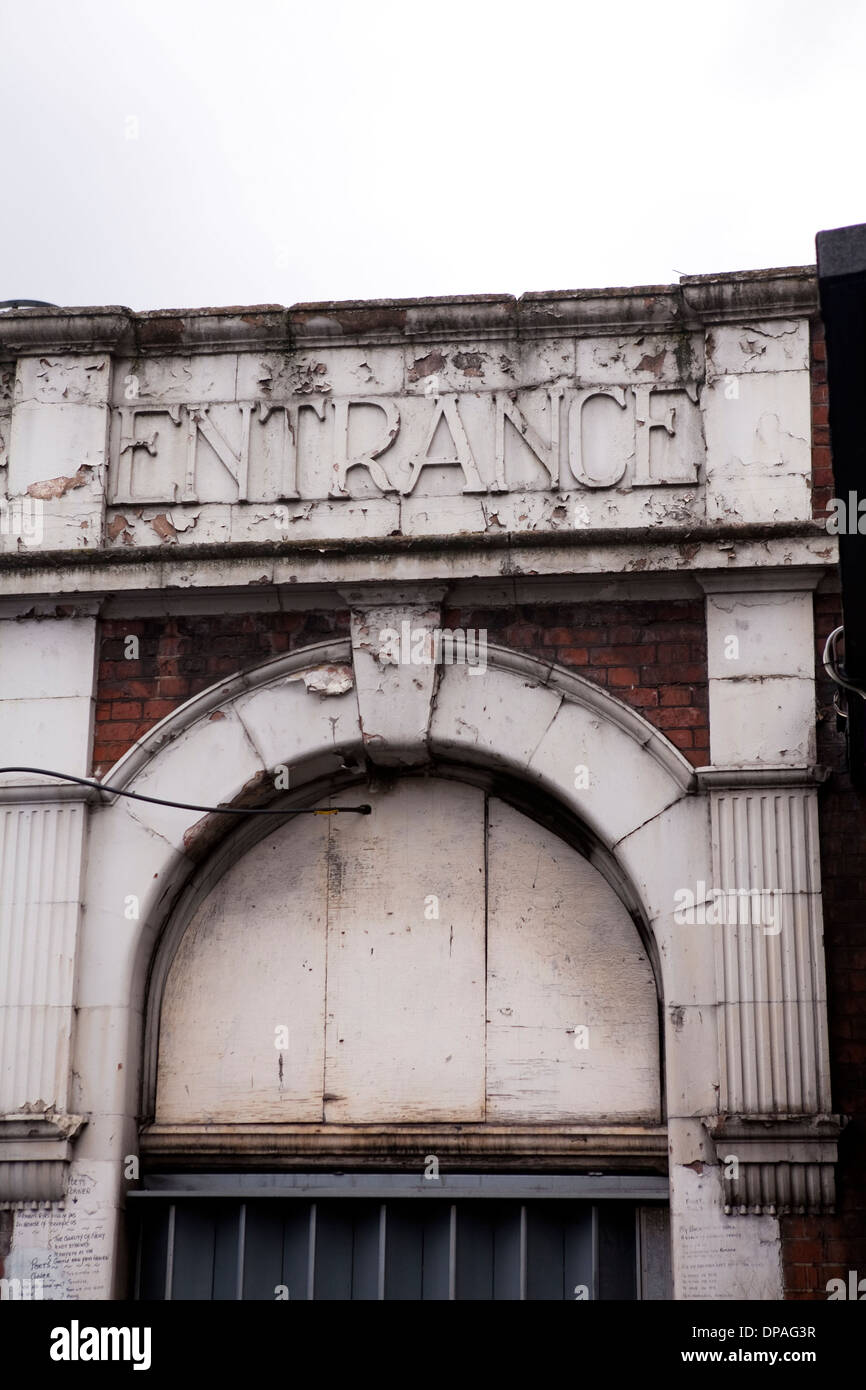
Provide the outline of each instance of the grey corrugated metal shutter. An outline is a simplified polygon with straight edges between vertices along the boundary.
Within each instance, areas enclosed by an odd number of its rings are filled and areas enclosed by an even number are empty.
[[[149,1193],[149,1200],[133,1203],[139,1220],[135,1296],[140,1299],[351,1300],[543,1300],[669,1298],[666,1208],[620,1200],[607,1202],[462,1198],[458,1200],[358,1199],[351,1197],[247,1199],[167,1198]]]

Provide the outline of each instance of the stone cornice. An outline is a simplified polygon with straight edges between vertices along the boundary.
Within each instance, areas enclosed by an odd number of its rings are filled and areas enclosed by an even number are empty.
[[[847,1121],[845,1116],[830,1114],[780,1114],[704,1116],[702,1123],[714,1142],[719,1163],[725,1166],[724,1180],[725,1212],[730,1215],[777,1215],[801,1213],[817,1214],[832,1213],[835,1209],[835,1181],[834,1166],[838,1156],[838,1139]]]
[[[684,547],[689,554],[679,553],[670,569],[718,569],[717,589],[726,590],[736,583],[728,578],[734,568],[727,548],[753,541],[767,546],[797,540],[820,542],[821,556],[810,557],[808,566],[793,564],[788,556],[781,561],[781,570],[790,572],[792,579],[782,577],[782,587],[811,587],[805,576],[811,570],[820,581],[837,560],[836,542],[819,519],[797,521],[690,525],[662,525],[651,528],[623,527],[599,527],[589,530],[564,528],[547,532],[531,531],[484,532],[414,536],[353,537],[349,540],[320,538],[286,541],[249,541],[90,550],[24,550],[0,554],[0,570],[24,572],[113,569],[159,564],[195,566],[211,560],[283,561],[306,556],[356,557],[363,555],[469,552],[476,559],[479,552],[562,548],[570,553],[564,572],[575,574],[575,557],[604,547],[633,548],[643,557],[666,546]],[[714,547],[714,564],[694,564],[701,546]],[[719,545],[725,545],[725,570],[719,568]],[[750,588],[755,586],[753,563],[747,562]],[[764,563],[769,568],[776,560],[768,551]],[[645,560],[640,569],[656,568]]]
[[[288,351],[330,344],[423,342],[438,340],[526,338],[627,332],[692,330],[727,321],[815,316],[818,310],[815,267],[801,266],[742,272],[682,277],[679,284],[527,293],[520,297],[496,294],[298,304],[289,308],[275,305],[134,312],[122,306],[23,309],[0,314],[0,355],[108,352],[135,356],[171,352]]]
[[[693,530],[654,546],[646,535],[619,534],[600,544],[584,534],[576,544],[572,535],[527,533],[519,536],[413,538],[284,544],[230,543],[36,555],[0,557],[3,584],[11,596],[80,595],[115,596],[156,592],[169,608],[175,593],[258,590],[254,600],[260,607],[266,596],[289,586],[295,593],[324,586],[381,585],[386,568],[399,583],[460,584],[483,582],[531,583],[557,579],[598,581],[599,577],[629,579],[670,577],[699,593],[695,573],[718,565],[720,553],[755,579],[754,590],[761,592],[763,567],[786,567],[792,557],[815,566],[824,581],[836,556],[827,554],[827,537],[804,527],[802,539],[791,539],[791,528],[771,540],[739,536],[722,552],[716,539],[697,540]]]
[[[703,767],[696,770],[697,784],[702,791],[728,791],[738,789],[747,789],[791,787],[809,787],[819,785],[828,779],[831,769],[821,765],[798,767],[786,765],[757,765],[737,767]]]
[[[542,1171],[582,1172],[609,1163],[624,1171],[667,1171],[667,1135],[664,1126],[599,1127],[575,1125],[542,1126],[465,1124],[407,1125],[194,1125],[150,1124],[143,1129],[139,1143],[151,1167],[200,1167],[212,1171],[223,1165],[252,1170],[264,1163],[279,1171],[329,1168],[338,1158],[359,1168],[387,1169],[417,1162],[418,1154],[436,1153],[444,1164],[470,1163],[473,1171],[521,1169],[530,1157],[534,1166]]]
[[[72,1155],[72,1142],[87,1123],[86,1116],[61,1113],[47,1108],[39,1109],[38,1104],[30,1109],[0,1115],[0,1209],[60,1201],[64,1195],[68,1165]]]
[[[752,571],[745,573],[741,571],[710,571],[696,574],[696,581],[707,594],[720,594],[741,592],[814,590],[824,577],[820,568],[791,565],[781,569],[766,569],[757,575]],[[823,521],[817,524],[823,528]]]
[[[92,805],[98,804],[101,798],[101,793],[95,789],[88,790],[78,785],[46,781],[37,777],[26,774],[6,774],[19,778],[16,782],[3,782],[0,786],[0,806],[15,805],[23,805],[31,807],[55,805],[59,804]]]

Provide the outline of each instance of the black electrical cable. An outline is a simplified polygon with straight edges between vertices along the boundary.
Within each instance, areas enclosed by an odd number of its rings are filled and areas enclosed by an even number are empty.
[[[0,301],[0,310],[19,308],[33,308],[37,307],[54,308],[59,308],[60,306],[47,302],[30,299],[10,299],[12,300]]]
[[[88,787],[111,794],[169,807],[211,813],[243,815],[277,815],[284,816],[304,813],[326,815],[345,813],[370,814],[372,809],[368,804],[357,806],[325,808],[299,807],[279,809],[275,808],[248,808],[217,806],[204,806],[151,797],[109,786],[99,782],[42,768],[30,767],[1,767],[0,773],[28,773],[54,777],[60,780]]]

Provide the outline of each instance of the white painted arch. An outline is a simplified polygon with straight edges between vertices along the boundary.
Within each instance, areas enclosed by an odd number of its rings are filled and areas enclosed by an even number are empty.
[[[505,649],[490,647],[484,677],[456,665],[439,669],[414,748],[407,748],[408,706],[418,700],[418,682],[393,669],[390,697],[376,703],[375,753],[388,744],[390,708],[400,756],[408,755],[416,772],[426,767],[468,780],[496,773],[553,804],[565,825],[582,825],[599,850],[598,860],[645,929],[660,984],[667,1128],[649,1135],[617,1126],[597,1137],[599,1153],[620,1155],[627,1169],[649,1146],[660,1160],[668,1143],[673,1164],[693,1158],[702,1116],[717,1111],[719,1066],[716,989],[711,929],[678,927],[673,920],[674,890],[697,877],[712,881],[709,805],[685,759],[641,717],[580,677]],[[217,818],[118,797],[92,809],[83,900],[75,1037],[76,1109],[90,1118],[77,1143],[72,1171],[98,1178],[109,1240],[122,1242],[125,1157],[139,1151],[146,1005],[159,945],[185,892],[204,891],[208,874],[214,883],[246,837],[261,834],[248,817],[229,856],[208,839]],[[296,801],[307,805],[365,775],[370,761],[369,713],[356,650],[347,642],[312,647],[228,679],[187,702],[148,734],[106,775],[106,784],[149,796],[216,806],[273,795],[272,769],[287,764]],[[545,1138],[550,1154],[571,1155],[576,1135],[551,1131]],[[504,1136],[495,1152],[535,1153],[535,1138]],[[588,787],[575,787],[575,767],[588,768]],[[112,1288],[122,1289],[121,1263],[113,1263]]]
[[[676,1114],[711,1112],[717,1075],[716,994],[711,945],[673,923],[674,891],[696,877],[712,878],[708,806],[685,759],[644,718],[583,678],[509,650],[491,646],[483,678],[460,665],[442,667],[415,761],[466,769],[467,777],[490,768],[548,796],[566,817],[586,826],[602,849],[600,864],[648,931],[664,1008],[667,1106]],[[287,803],[309,804],[331,786],[348,785],[367,764],[367,748],[350,643],[328,643],[281,657],[218,684],[182,705],[126,754],[105,778],[107,784],[147,796],[206,804],[267,804],[275,766],[291,769]],[[184,888],[195,875],[201,895],[202,860],[213,864],[212,882],[226,866],[225,854],[211,854],[210,835],[222,818],[119,798],[94,810],[91,823],[78,996],[80,1041],[109,1029],[130,1039],[121,1097],[118,1078],[110,1078],[112,1095],[92,1095],[90,1109],[141,1113],[132,1080],[139,1072],[134,1040],[142,1035],[148,978],[160,937]],[[575,786],[575,768],[587,768],[588,787]],[[255,835],[281,822],[257,817]],[[377,739],[388,738],[378,710]],[[395,707],[396,725],[405,713]]]

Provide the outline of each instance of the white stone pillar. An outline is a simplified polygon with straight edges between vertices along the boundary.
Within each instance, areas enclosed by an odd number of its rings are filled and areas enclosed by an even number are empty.
[[[63,1195],[64,1165],[70,1155],[69,1139],[80,1129],[81,1119],[70,1113],[70,1082],[75,964],[80,906],[80,882],[85,812],[81,801],[32,801],[33,792],[15,789],[28,800],[9,800],[10,789],[0,790],[0,1202],[55,1199]]]
[[[41,775],[23,773],[0,776],[0,1116],[0,1200],[13,1200],[16,1190],[28,1188],[25,1153],[50,1152],[64,1158],[70,1129],[70,1070],[73,1024],[74,982],[81,890],[80,885],[85,827],[85,790]],[[52,608],[32,617],[33,604],[7,601],[0,613],[0,766],[39,766],[83,776],[87,773],[91,732],[95,650],[95,617],[93,612],[58,618]],[[41,1168],[32,1195],[58,1196],[59,1170]],[[29,1148],[18,1115],[43,1116],[27,1124],[43,1136]],[[56,1128],[60,1147],[51,1149],[49,1126]]]
[[[78,1218],[61,1206],[70,1178],[75,1182],[75,1139],[86,1120],[77,1110],[72,1087],[77,961],[88,798],[93,793],[38,773],[10,773],[0,776],[0,1205],[14,1209],[13,1245],[5,1266],[7,1277],[42,1278],[46,1297],[51,1290],[51,1231]],[[32,601],[6,600],[0,610],[0,766],[34,766],[87,777],[92,733],[96,635],[96,605],[33,605]]]
[[[785,573],[705,575],[712,766],[698,771],[698,782],[710,799],[712,871],[700,908],[715,966],[719,1085],[716,1112],[704,1114],[692,1134],[694,1162],[671,1167],[675,1288],[679,1298],[779,1298],[782,1292],[779,1214],[832,1209],[838,1117],[831,1115],[816,788],[824,773],[815,766],[815,716],[812,590],[819,576],[793,570]]]

